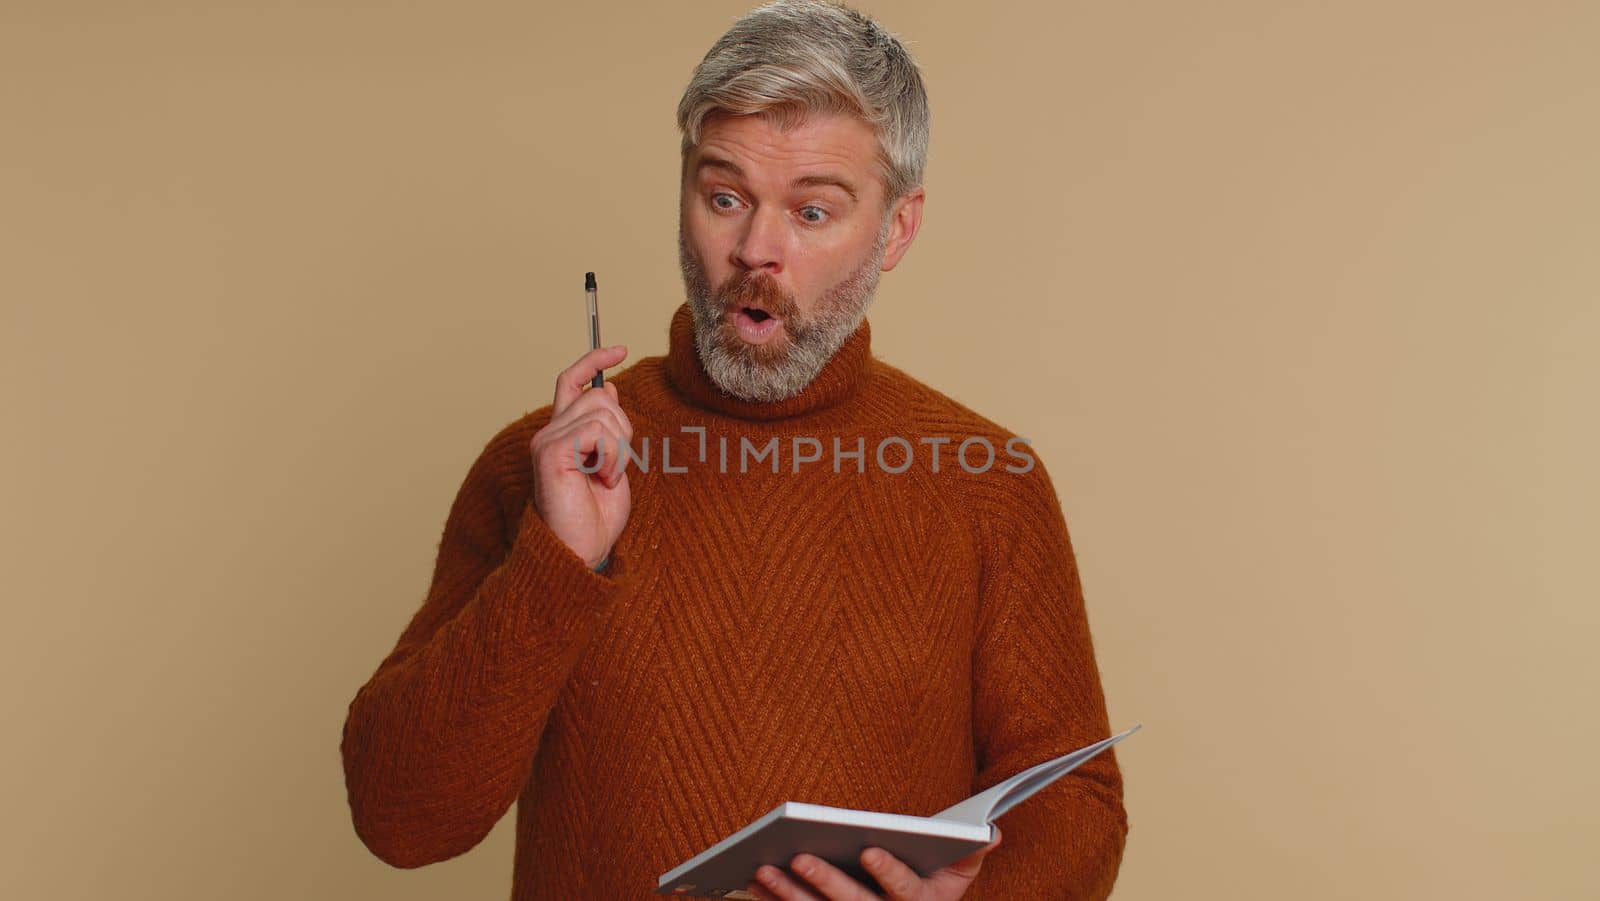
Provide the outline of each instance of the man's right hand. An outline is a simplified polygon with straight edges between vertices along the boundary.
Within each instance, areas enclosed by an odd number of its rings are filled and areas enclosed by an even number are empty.
[[[557,377],[551,420],[531,438],[533,479],[532,502],[535,510],[552,531],[592,568],[606,558],[627,521],[631,503],[623,447],[633,436],[632,424],[618,403],[616,387],[608,380],[600,390],[589,387],[595,373],[618,364],[626,357],[626,346],[618,345],[588,352]],[[583,472],[594,467],[603,443],[603,462],[596,472]]]

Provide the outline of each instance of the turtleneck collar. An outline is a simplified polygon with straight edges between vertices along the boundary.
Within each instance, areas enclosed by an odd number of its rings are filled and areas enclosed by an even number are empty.
[[[673,389],[692,405],[731,417],[766,421],[795,417],[831,407],[857,394],[868,381],[870,374],[870,327],[865,319],[811,382],[795,396],[772,403],[749,402],[724,393],[709,377],[700,360],[695,344],[692,314],[686,301],[676,311],[671,322],[668,353],[664,364]]]

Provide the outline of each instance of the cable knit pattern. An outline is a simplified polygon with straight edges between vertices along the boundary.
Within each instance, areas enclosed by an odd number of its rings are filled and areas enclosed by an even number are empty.
[[[350,704],[341,747],[355,831],[375,855],[397,867],[417,867],[467,852],[517,802],[513,899],[647,899],[660,874],[787,800],[927,816],[1038,762],[1104,737],[1110,732],[1070,538],[1044,465],[1006,453],[1009,432],[873,356],[865,322],[803,393],[778,404],[749,404],[720,393],[698,363],[686,305],[672,319],[668,354],[640,360],[613,378],[634,428],[633,511],[604,571],[595,573],[532,512],[529,441],[551,416],[549,406],[522,416],[495,435],[470,467],[447,517],[429,590],[394,647]],[[1117,876],[1127,829],[1115,752],[1105,752],[1000,818],[1004,842],[987,859],[968,899],[1105,898]],[[960,466],[956,448],[969,437],[987,440],[995,458],[974,443]]]

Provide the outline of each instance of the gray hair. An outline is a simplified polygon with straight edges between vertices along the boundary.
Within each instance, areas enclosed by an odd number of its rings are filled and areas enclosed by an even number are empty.
[[[737,115],[764,114],[781,131],[802,123],[811,112],[853,114],[869,122],[878,137],[878,165],[886,193],[884,209],[922,183],[929,135],[929,106],[919,70],[900,41],[868,17],[831,0],[775,0],[739,18],[712,47],[696,68],[676,110],[684,160],[700,140],[705,120],[716,112]]]

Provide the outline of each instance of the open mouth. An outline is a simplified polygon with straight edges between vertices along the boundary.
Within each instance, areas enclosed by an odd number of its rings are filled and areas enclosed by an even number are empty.
[[[753,307],[745,306],[738,309],[733,318],[735,327],[741,339],[750,344],[764,344],[775,335],[782,321],[765,310]]]

